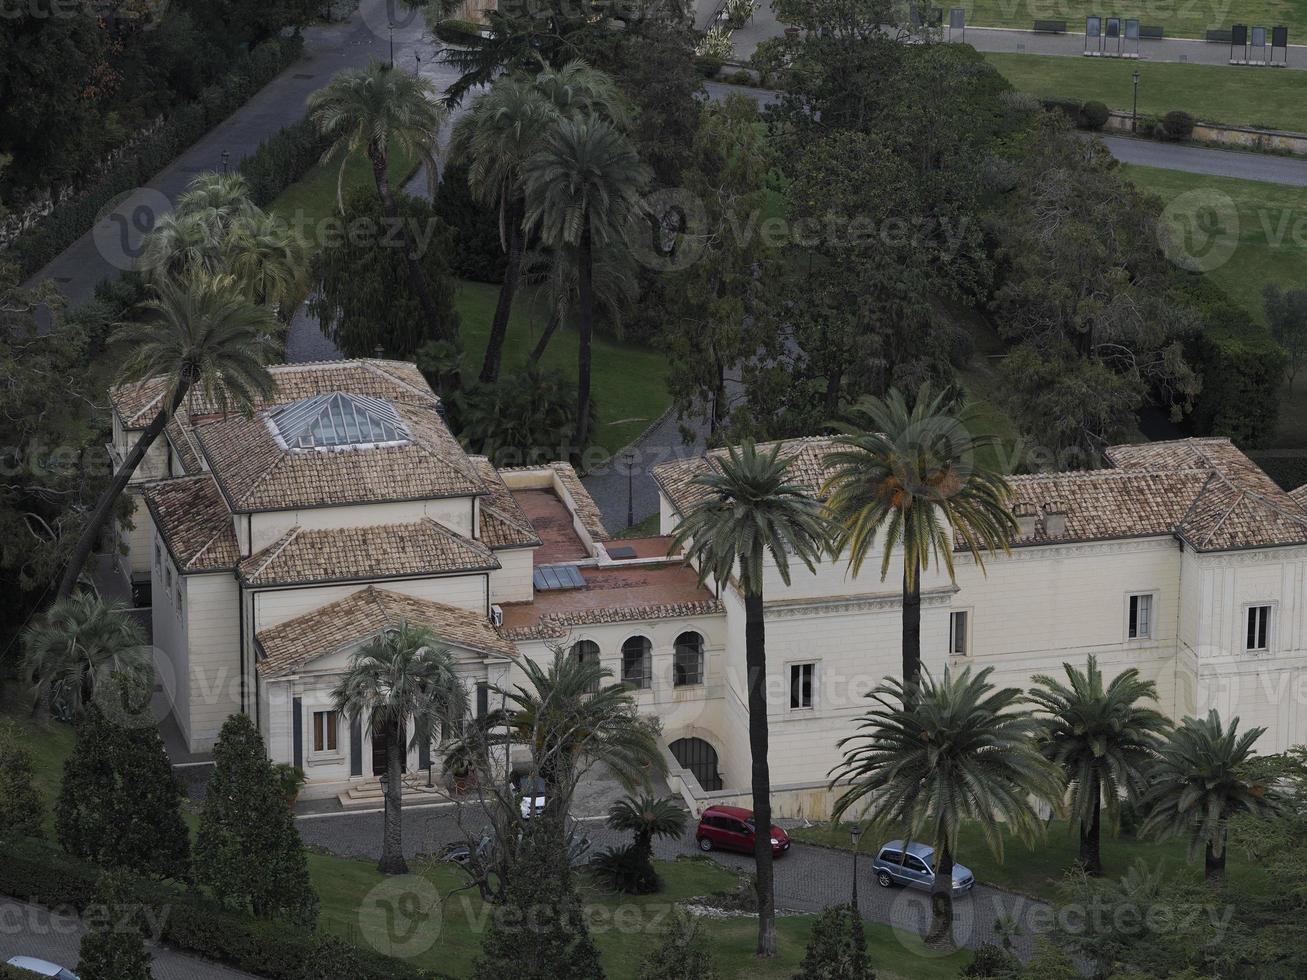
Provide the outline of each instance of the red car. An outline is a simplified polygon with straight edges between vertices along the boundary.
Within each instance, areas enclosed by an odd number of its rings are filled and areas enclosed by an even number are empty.
[[[705,809],[701,815],[696,833],[696,840],[700,849],[706,852],[717,849],[741,852],[750,854],[754,853],[755,831],[753,811],[738,807],[714,805]],[[790,840],[783,828],[773,825],[771,829],[771,843],[773,855],[780,856],[790,848]]]

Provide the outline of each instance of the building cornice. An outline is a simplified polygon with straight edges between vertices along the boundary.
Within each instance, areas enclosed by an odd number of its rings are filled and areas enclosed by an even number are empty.
[[[787,599],[768,601],[763,604],[767,618],[787,618],[820,615],[846,615],[852,613],[889,610],[902,607],[902,593],[887,593],[847,596],[831,596],[808,599]],[[959,589],[955,585],[943,588],[926,590],[921,595],[922,606],[934,606],[947,605]]]

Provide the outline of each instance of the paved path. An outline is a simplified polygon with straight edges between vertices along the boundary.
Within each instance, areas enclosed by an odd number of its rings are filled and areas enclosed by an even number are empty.
[[[71,970],[76,968],[81,938],[85,930],[76,916],[56,914],[44,908],[0,896],[0,963],[16,955],[30,956],[56,963]],[[151,972],[155,980],[255,980],[250,975],[160,946],[150,948],[152,956]]]
[[[1307,186],[1307,159],[1242,151],[1164,143],[1125,136],[1105,136],[1101,137],[1112,153],[1121,162],[1208,175],[1269,182],[1297,186]]]
[[[798,843],[774,865],[777,907],[790,911],[818,912],[831,905],[850,901],[854,860],[849,853]],[[955,936],[959,944],[971,948],[996,940],[994,921],[1007,915],[1022,925],[1016,944],[1019,953],[1028,957],[1033,951],[1048,906],[1019,895],[978,885],[971,895],[957,901]],[[877,886],[869,859],[863,854],[858,865],[859,906],[867,920],[888,924],[913,936],[923,934],[929,922],[929,903],[926,893],[905,889],[885,889]],[[382,817],[378,814],[348,814],[299,820],[297,825],[306,843],[323,847],[342,856],[378,858],[382,836]],[[409,857],[438,852],[443,844],[462,838],[452,807],[438,810],[406,810],[404,816],[405,853]],[[589,837],[595,850],[625,842],[627,838],[606,828],[601,819],[584,818],[577,823],[579,831]],[[699,854],[691,835],[681,841],[657,841],[655,854],[666,861]],[[710,857],[729,868],[743,873],[753,867],[752,857],[714,852]],[[483,822],[469,808],[464,817],[464,826],[475,833]]]

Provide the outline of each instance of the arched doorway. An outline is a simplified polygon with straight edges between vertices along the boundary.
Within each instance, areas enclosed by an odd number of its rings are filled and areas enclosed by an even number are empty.
[[[704,791],[713,791],[722,789],[722,782],[718,772],[718,757],[714,748],[707,742],[698,738],[682,738],[671,743],[669,748],[679,765],[693,773]]]

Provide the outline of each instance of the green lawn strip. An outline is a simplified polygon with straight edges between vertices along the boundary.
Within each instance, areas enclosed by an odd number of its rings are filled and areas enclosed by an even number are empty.
[[[1233,201],[1239,217],[1237,246],[1226,263],[1207,274],[1259,321],[1264,321],[1262,291],[1267,283],[1277,283],[1286,288],[1307,285],[1307,188],[1232,178],[1210,176],[1127,164],[1122,169],[1136,185],[1167,203],[1182,194],[1199,191],[1209,194],[1213,203],[1222,201],[1221,194]]]
[[[972,823],[964,824],[960,832],[957,860],[972,870],[978,883],[1053,901],[1057,899],[1057,887],[1067,870],[1073,866],[1078,856],[1078,836],[1062,821],[1053,821],[1032,848],[1003,830],[1003,860],[994,857],[979,827]],[[1152,868],[1162,861],[1169,870],[1199,878],[1202,874],[1201,855],[1195,864],[1187,861],[1187,841],[1175,839],[1162,842],[1113,835],[1105,829],[1102,838],[1102,857],[1106,875],[1113,876],[1124,874],[1135,861],[1142,859]],[[826,825],[791,830],[791,836],[795,839],[851,851],[848,824]],[[1240,854],[1230,851],[1228,873],[1229,881],[1260,890],[1270,887],[1270,877],[1265,869],[1251,865]],[[869,861],[880,842],[867,837],[862,841],[862,853]]]
[[[1124,19],[1138,17],[1144,26],[1162,26],[1167,37],[1202,38],[1208,30],[1227,30],[1235,23],[1271,27],[1282,24],[1288,26],[1290,43],[1302,43],[1307,33],[1307,8],[1298,0],[1229,0],[1225,2],[1196,2],[1182,0],[1152,4],[1125,5],[1112,12],[1089,0],[1035,0],[1031,3],[1021,3],[1016,0],[974,0],[957,5],[965,7],[968,26],[1010,27],[1030,30],[1035,20],[1065,20],[1070,32],[1084,33],[1086,16],[1118,14]],[[1143,42],[1141,52],[1148,53],[1148,42]]]
[[[1140,71],[1138,114],[1160,118],[1172,110],[1182,110],[1202,121],[1307,132],[1307,101],[1302,96],[1303,82],[1294,71],[1256,71],[1234,66],[1154,62],[1016,54],[986,54],[986,58],[1018,89],[1043,99],[1057,98],[1104,102],[1109,108],[1131,112],[1133,95],[1132,72]]]
[[[303,232],[310,241],[320,244],[324,235],[331,231],[330,227],[319,230],[319,225],[325,218],[338,218],[337,185],[341,159],[336,158],[324,164],[318,163],[299,181],[288,186],[269,206],[269,210]],[[352,191],[362,187],[371,189],[376,186],[370,162],[364,153],[356,152],[347,158],[342,193],[347,200]],[[396,147],[389,153],[387,171],[393,188],[402,188],[419,165],[420,160]]]

